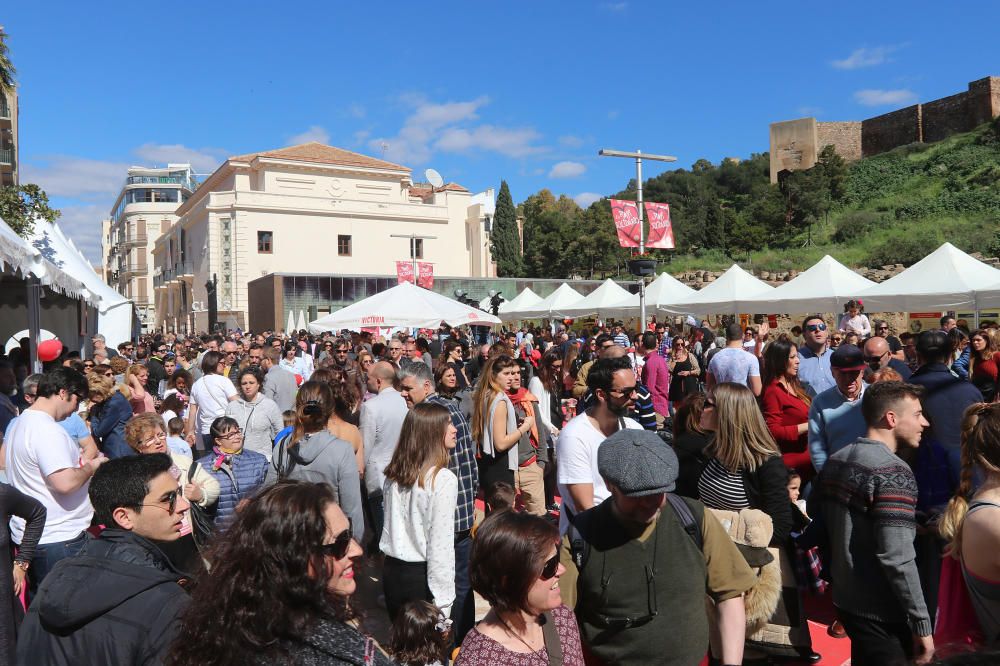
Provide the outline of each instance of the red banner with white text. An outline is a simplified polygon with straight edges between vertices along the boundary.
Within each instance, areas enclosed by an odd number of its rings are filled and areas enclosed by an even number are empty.
[[[414,283],[413,264],[409,261],[397,261],[396,264],[398,285],[407,282]]]
[[[420,262],[417,264],[418,270],[417,285],[429,290],[433,288],[434,280],[434,273],[433,264],[428,262]]]
[[[669,204],[646,202],[644,204],[650,229],[648,238],[645,244],[646,248],[674,249],[675,245],[670,216]]]
[[[639,247],[639,242],[641,230],[637,206],[636,202],[610,199],[611,209],[621,247]]]

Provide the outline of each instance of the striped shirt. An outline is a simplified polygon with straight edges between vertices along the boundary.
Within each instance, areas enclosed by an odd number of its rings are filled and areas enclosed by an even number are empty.
[[[750,507],[746,493],[742,474],[730,472],[723,464],[713,457],[709,461],[705,467],[698,481],[698,491],[700,499],[707,507],[722,510],[738,510]]]

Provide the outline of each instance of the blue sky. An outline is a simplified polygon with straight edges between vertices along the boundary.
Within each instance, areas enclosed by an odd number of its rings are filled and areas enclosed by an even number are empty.
[[[695,162],[767,151],[768,123],[812,114],[822,120],[860,119],[964,90],[969,81],[1000,73],[1000,5],[926,2],[753,3],[611,2],[266,3],[182,2],[157,6],[117,3],[9,2],[1,15],[20,81],[22,181],[40,183],[63,210],[63,225],[90,258],[99,260],[99,222],[113,204],[128,165],[191,161],[199,172],[212,172],[226,156],[317,140],[412,166],[416,180],[428,166],[475,192],[508,180],[516,203],[544,187],[584,203],[621,189],[635,172],[631,161],[597,157],[600,147],[677,155],[676,166],[647,164],[646,176]]]

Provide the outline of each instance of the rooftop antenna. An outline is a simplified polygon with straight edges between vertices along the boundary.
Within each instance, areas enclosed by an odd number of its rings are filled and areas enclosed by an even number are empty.
[[[387,142],[383,141],[382,141],[380,145],[383,159],[385,158],[385,155],[389,146]]]
[[[440,188],[443,184],[443,179],[439,172],[430,168],[425,171],[425,177],[430,184],[435,188]]]

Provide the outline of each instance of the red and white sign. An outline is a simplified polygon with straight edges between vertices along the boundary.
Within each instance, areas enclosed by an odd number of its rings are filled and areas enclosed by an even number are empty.
[[[406,261],[397,261],[396,264],[398,285],[407,282],[414,283],[413,267],[412,262]]]
[[[621,247],[639,247],[641,229],[637,206],[636,202],[610,199],[611,209]]]
[[[669,204],[646,202],[644,204],[646,213],[650,226],[649,236],[645,244],[646,248],[674,249],[675,245],[672,231]]]
[[[433,288],[434,280],[434,273],[433,264],[428,262],[420,262],[417,264],[418,272],[417,285],[429,290]]]

